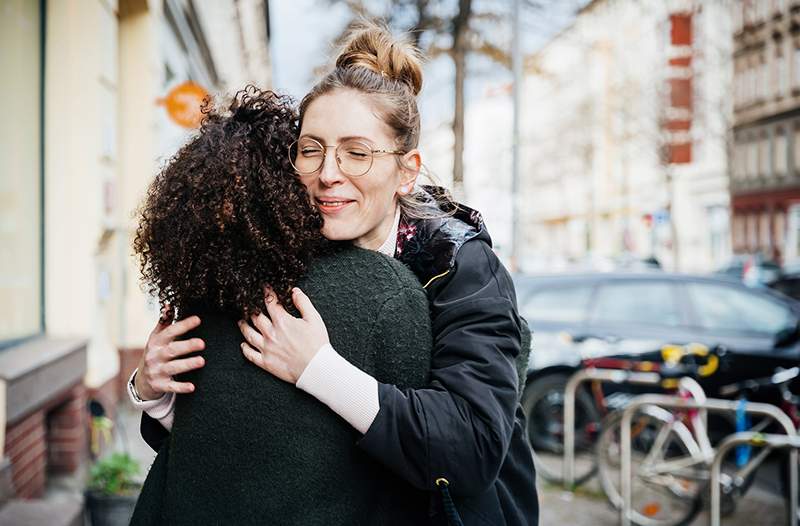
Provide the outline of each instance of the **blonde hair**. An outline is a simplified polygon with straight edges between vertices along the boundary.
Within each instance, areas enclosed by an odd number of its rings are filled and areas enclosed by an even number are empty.
[[[372,22],[362,21],[353,27],[345,39],[336,59],[334,68],[313,87],[300,103],[299,118],[301,127],[306,110],[314,100],[338,89],[352,89],[368,96],[373,103],[379,116],[395,135],[396,147],[405,153],[418,147],[420,133],[420,117],[416,99],[422,87],[422,55],[405,34],[397,38],[384,26]],[[397,197],[403,214],[411,217],[426,218],[447,215],[432,209],[430,198],[425,193],[415,189],[411,193]],[[398,157],[398,165],[403,166]]]

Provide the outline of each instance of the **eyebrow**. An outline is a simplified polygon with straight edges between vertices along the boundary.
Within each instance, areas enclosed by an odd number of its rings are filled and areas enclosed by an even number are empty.
[[[340,143],[350,140],[358,140],[369,143],[369,144],[374,145],[374,141],[373,141],[366,137],[360,136],[346,136],[344,137],[340,137],[339,140]],[[324,145],[324,141],[322,138],[312,134],[303,134],[300,138],[305,137],[313,139]]]

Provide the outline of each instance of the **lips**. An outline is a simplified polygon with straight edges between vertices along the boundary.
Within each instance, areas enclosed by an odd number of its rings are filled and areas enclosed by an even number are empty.
[[[319,197],[315,199],[318,208],[324,213],[329,214],[339,212],[355,201],[339,197]]]

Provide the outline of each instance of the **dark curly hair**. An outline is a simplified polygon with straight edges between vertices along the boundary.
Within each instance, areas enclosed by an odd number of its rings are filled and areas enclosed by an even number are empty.
[[[249,86],[237,93],[226,110],[216,110],[208,101],[204,106],[204,118],[198,135],[176,153],[151,184],[140,212],[140,222],[132,245],[139,258],[144,285],[149,292],[177,309],[180,316],[199,306],[248,315],[263,309],[263,286],[270,285],[282,304],[291,306],[291,289],[304,274],[311,259],[324,246],[321,231],[323,220],[310,201],[306,188],[294,174],[288,158],[288,147],[298,134],[297,116],[290,98]]]

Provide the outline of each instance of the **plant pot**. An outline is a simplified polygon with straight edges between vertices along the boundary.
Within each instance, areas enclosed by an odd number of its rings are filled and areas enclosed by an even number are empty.
[[[138,493],[130,495],[109,495],[88,489],[85,493],[86,498],[85,503],[90,519],[91,526],[128,526],[136,503],[138,498]]]

